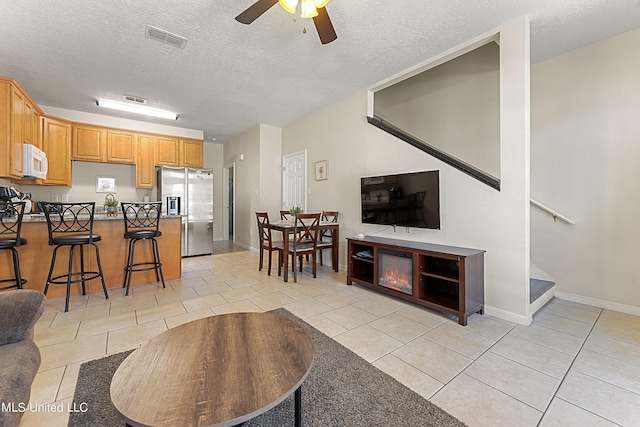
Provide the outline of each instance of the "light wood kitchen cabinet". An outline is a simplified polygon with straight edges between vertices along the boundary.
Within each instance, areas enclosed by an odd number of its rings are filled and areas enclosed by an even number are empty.
[[[23,176],[23,154],[24,132],[25,101],[24,96],[21,92],[12,87],[11,102],[12,106],[11,113],[12,131],[10,141],[10,166],[9,175],[18,178]]]
[[[82,123],[76,123],[45,115],[39,107],[22,88],[16,80],[0,76],[0,178],[8,178],[17,183],[71,186],[71,160],[110,163],[136,164],[136,188],[153,188],[155,179],[155,165],[180,166],[199,168],[203,167],[203,141],[163,135],[152,135]],[[23,144],[32,144],[45,152],[48,158],[49,168],[46,180],[23,180]]]
[[[196,168],[203,168],[203,140],[182,140],[181,160],[180,165],[182,166]]]
[[[138,134],[136,136],[137,153],[136,170],[136,188],[153,188],[155,179],[154,148],[154,136],[150,135]]]
[[[136,164],[136,188],[153,188],[155,179],[155,165],[182,166],[197,168],[203,167],[203,141],[195,139],[185,139],[164,135],[155,135],[139,133],[133,131],[101,127],[80,123],[73,123],[73,130],[71,160],[132,164]]]
[[[128,131],[74,123],[73,127],[72,150],[72,160],[109,163],[134,163],[136,155],[135,148],[135,133]]]
[[[48,170],[47,177],[43,182],[44,185],[72,186],[71,165],[71,139],[72,129],[71,122],[47,116],[41,118],[42,129],[43,151],[46,153],[48,161]]]
[[[174,138],[166,136],[156,136],[155,141],[155,165],[180,166],[180,152],[181,142],[178,138]]]
[[[155,164],[169,166],[181,166],[197,168],[201,168],[203,164],[203,141],[192,139],[181,139],[164,136],[156,136],[155,141]]]
[[[11,109],[12,111],[11,96],[11,85],[4,81],[0,81],[0,177],[8,177],[11,169],[11,153],[12,147],[11,134],[12,128],[11,124],[12,120]]]
[[[112,129],[107,130],[107,163],[135,163],[136,155],[135,133],[127,131]]]
[[[97,162],[106,162],[107,158],[107,129],[100,127],[84,125],[85,124],[73,124],[72,128],[73,132],[71,158],[75,160]]]
[[[40,122],[40,115],[38,108],[34,107],[29,101],[25,101],[24,118],[24,143],[31,144],[42,150],[42,141],[39,134]]]
[[[21,178],[23,174],[23,144],[25,143],[37,145],[39,136],[36,123],[35,128],[33,123],[34,117],[38,117],[42,112],[15,80],[0,76],[0,177],[13,178]]]

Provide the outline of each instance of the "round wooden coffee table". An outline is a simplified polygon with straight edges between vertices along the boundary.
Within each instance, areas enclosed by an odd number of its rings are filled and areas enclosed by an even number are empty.
[[[309,373],[314,357],[313,339],[302,326],[288,319],[269,313],[234,313],[205,318],[187,323],[160,334],[144,344],[127,357],[114,374],[110,391],[112,403],[130,426],[232,426],[245,422],[274,407],[295,391],[295,422],[298,427],[301,422],[301,385]]]

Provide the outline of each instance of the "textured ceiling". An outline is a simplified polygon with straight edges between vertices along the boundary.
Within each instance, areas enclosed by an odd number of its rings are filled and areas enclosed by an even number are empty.
[[[294,120],[524,15],[530,18],[532,63],[640,27],[640,1],[633,0],[333,0],[326,6],[339,38],[331,44],[321,45],[311,20],[296,19],[276,5],[248,27],[233,19],[255,0],[196,0],[178,1],[156,0],[0,0],[0,75],[16,78],[37,104],[140,120],[140,116],[99,110],[94,101],[99,97],[119,99],[125,94],[147,98],[153,106],[177,111],[181,118],[177,122],[147,118],[149,122],[202,130],[206,139],[214,138],[223,143],[259,123],[282,127]],[[144,36],[146,23],[188,38],[185,50],[169,46]]]

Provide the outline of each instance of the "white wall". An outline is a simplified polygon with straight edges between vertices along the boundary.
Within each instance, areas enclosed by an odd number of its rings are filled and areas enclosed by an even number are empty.
[[[529,249],[529,54],[528,21],[523,18],[501,28],[501,89],[501,167],[502,191],[499,192],[366,123],[368,92],[362,91],[282,128],[282,153],[308,149],[308,211],[337,210],[341,213],[341,237],[363,233],[486,250],[485,261],[485,299],[488,313],[523,323],[531,322],[528,311]],[[388,227],[362,224],[360,218],[360,176],[433,169],[440,169],[442,230],[397,229],[395,233]],[[328,180],[315,182],[312,164],[319,160],[328,160]],[[341,265],[346,266],[346,250],[344,240],[341,246]]]
[[[224,145],[224,164],[227,165],[235,162],[235,215],[235,241],[244,246],[257,248],[258,244],[257,225],[254,212],[258,210],[260,189],[260,126],[256,126],[243,134]]]
[[[277,127],[260,124],[260,162],[259,205],[259,209],[269,213],[270,217],[279,218],[279,212],[281,206],[282,190],[281,186],[282,168],[277,166],[282,165],[282,156],[281,152],[282,138],[282,129]]]
[[[577,222],[574,226],[553,219],[535,207],[531,207],[531,260],[555,279],[561,296],[614,309],[640,314],[640,270],[636,267],[640,226],[640,119],[640,57],[636,52],[640,41],[640,29],[535,64],[532,68],[532,148],[531,193],[533,198]]]
[[[394,124],[403,130],[429,144],[495,177],[500,177],[500,127],[499,46],[492,40],[487,44],[442,64],[395,84],[375,93],[375,115]]]
[[[66,195],[69,202],[90,201],[96,202],[96,206],[102,206],[107,193],[96,193],[96,176],[115,177],[117,180],[117,190],[113,194],[120,201],[143,201],[144,196],[148,195],[152,201],[155,200],[155,191],[148,189],[136,189],[135,165],[126,165],[86,162],[72,161],[72,187],[27,185],[15,186],[19,191],[32,194],[32,201],[54,201],[54,195],[58,201],[62,201],[62,196]]]
[[[214,197],[213,201],[214,205],[214,214],[213,212],[214,224],[213,237],[214,241],[218,240],[222,240],[224,231],[223,230],[224,226],[223,215],[224,208],[223,191],[224,184],[223,179],[223,144],[207,142],[203,144],[203,167],[209,169],[213,169],[213,175]]]
[[[281,128],[260,124],[224,145],[224,165],[235,163],[235,242],[250,248],[259,248],[259,241],[255,211],[267,211],[271,218],[279,218],[279,211],[281,200],[281,155],[282,151],[281,140]]]

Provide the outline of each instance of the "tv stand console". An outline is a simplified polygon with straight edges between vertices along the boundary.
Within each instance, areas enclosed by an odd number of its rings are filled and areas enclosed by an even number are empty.
[[[433,309],[456,316],[460,325],[466,326],[468,316],[474,313],[484,314],[484,250],[471,249],[371,236],[362,238],[347,238],[348,246],[348,265],[347,286],[356,283],[383,293]],[[398,253],[400,258],[409,259],[405,264],[412,266],[406,276],[412,276],[408,289],[397,290],[390,286],[385,272],[380,271],[382,267],[380,258],[383,253]]]

